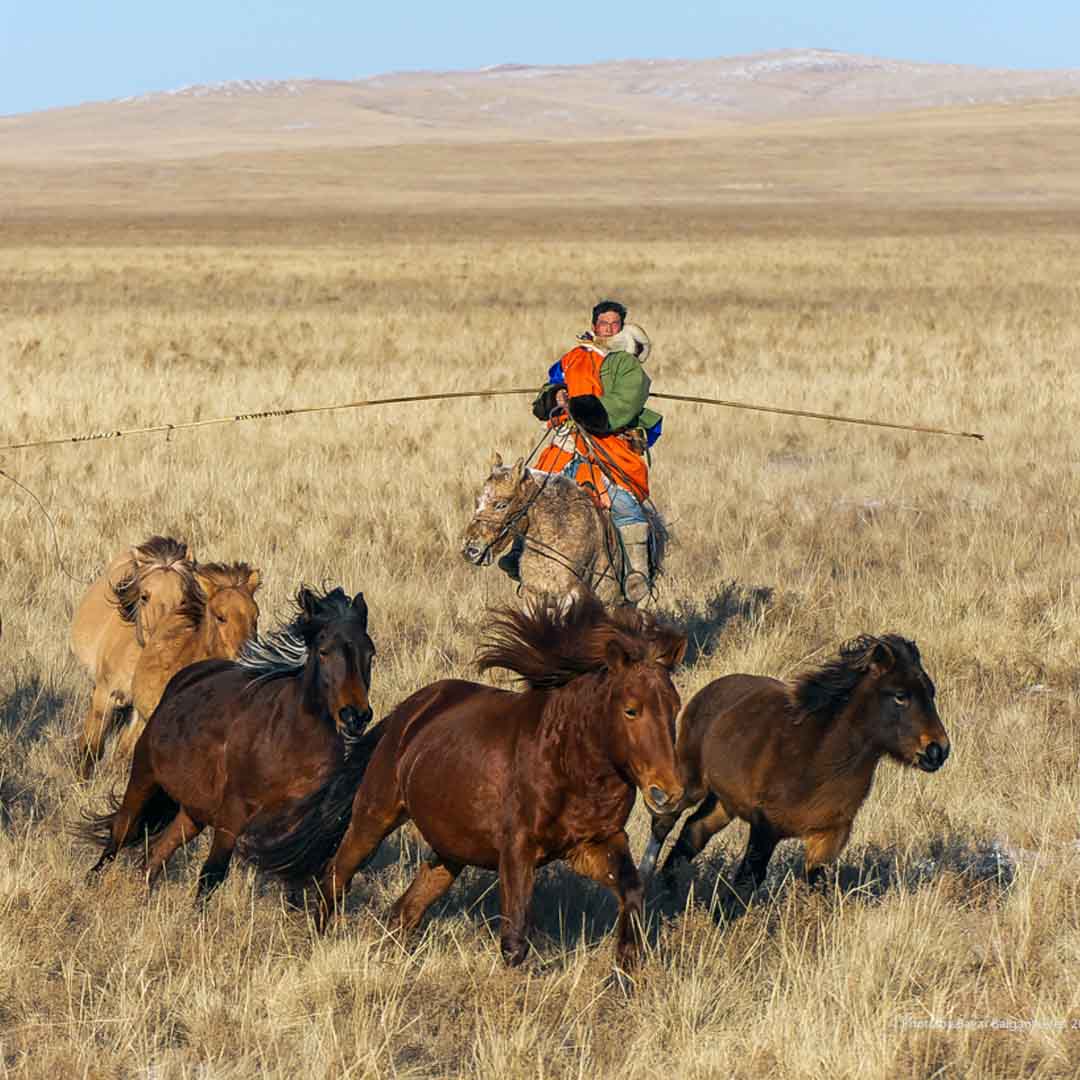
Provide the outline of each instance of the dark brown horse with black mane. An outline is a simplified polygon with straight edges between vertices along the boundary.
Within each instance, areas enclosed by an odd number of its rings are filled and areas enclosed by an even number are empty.
[[[951,747],[935,706],[935,687],[925,671],[915,642],[890,634],[879,637],[862,636],[844,645],[835,659],[787,684],[765,676],[731,675],[713,681],[694,696],[683,711],[677,745],[677,757],[685,791],[683,805],[654,815],[651,838],[640,869],[645,880],[651,877],[661,846],[685,807],[701,802],[686,822],[664,866],[665,876],[681,860],[691,860],[735,817],[750,823],[750,835],[744,858],[720,903],[727,916],[741,912],[763,880],[776,843],[785,838],[802,838],[805,845],[805,873],[812,883],[845,846],[856,814],[870,790],[878,762],[884,755],[931,773],[942,767]]]
[[[589,595],[561,611],[547,604],[527,613],[498,610],[477,659],[482,670],[504,668],[516,673],[529,687],[522,693],[456,680],[439,681],[413,694],[388,716],[347,818],[330,800],[309,799],[308,813],[293,834],[278,842],[252,833],[251,845],[256,862],[298,882],[321,874],[320,927],[346,892],[355,873],[393,830],[411,818],[435,853],[394,906],[392,918],[406,929],[414,927],[467,864],[498,871],[502,911],[501,948],[507,964],[520,964],[527,954],[527,919],[536,868],[564,858],[574,870],[612,889],[618,896],[617,959],[627,969],[639,960],[642,889],[624,829],[638,790],[655,811],[677,802],[683,794],[674,763],[674,721],[680,701],[669,674],[685,653],[686,638],[630,610],[607,611]],[[318,857],[345,833],[329,866]]]
[[[299,614],[288,626],[267,638],[249,643],[236,661],[208,660],[187,667],[172,678],[135,747],[130,777],[124,797],[115,811],[91,820],[82,831],[105,848],[93,871],[100,871],[125,846],[152,840],[146,863],[147,882],[151,884],[172,854],[208,826],[215,830],[210,853],[199,875],[198,893],[201,898],[224,879],[238,838],[250,824],[287,818],[289,808],[334,775],[354,791],[374,741],[361,733],[372,717],[368,696],[374,647],[367,633],[367,608],[361,593],[351,600],[340,588],[322,596],[302,587],[297,596]]]

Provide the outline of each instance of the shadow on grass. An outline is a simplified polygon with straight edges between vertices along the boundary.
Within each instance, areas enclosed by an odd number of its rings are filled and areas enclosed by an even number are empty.
[[[42,681],[36,674],[17,681],[0,699],[0,828],[10,829],[16,818],[44,816],[48,800],[40,786],[23,775],[20,768],[32,744],[41,738],[52,723],[64,715],[70,704],[70,697],[57,691],[55,687]]]
[[[935,838],[911,852],[869,845],[828,871],[818,889],[840,893],[845,899],[874,904],[899,891],[914,891],[948,874],[958,875],[969,890],[984,889],[987,900],[1007,892],[1016,877],[1016,865],[997,843],[951,838]],[[545,967],[581,945],[601,946],[613,931],[618,911],[617,901],[611,891],[577,875],[561,862],[538,871],[533,898],[530,937]],[[666,891],[652,885],[645,900],[650,943],[658,943],[662,921],[681,916],[690,907],[711,910],[724,889],[723,880],[735,872],[739,861],[720,851],[678,871],[675,887]],[[485,926],[497,937],[500,916],[497,878],[492,871],[466,870],[447,896],[429,909],[427,921],[463,917]],[[765,882],[753,902],[763,907],[788,895],[791,889],[803,889],[801,844],[789,843],[778,849]],[[351,910],[371,902],[376,887],[362,878],[394,864],[402,851],[390,838],[369,870],[357,876],[348,906]],[[420,851],[410,851],[413,861]]]
[[[682,601],[669,610],[659,610],[657,614],[687,636],[688,642],[685,664],[691,666],[714,651],[725,628],[734,620],[750,620],[756,617],[768,606],[774,594],[773,588],[766,586],[743,587],[736,582],[729,582],[715,595],[700,605],[696,602]]]
[[[1018,869],[1014,860],[996,841],[967,839],[958,837],[935,837],[919,847],[905,852],[893,847],[870,845],[850,853],[838,863],[826,869],[824,878],[814,888],[855,900],[873,904],[898,891],[914,891],[947,874],[957,875],[970,890],[982,889],[987,899],[1005,893],[1013,884]],[[650,912],[670,919],[684,913],[688,905],[711,910],[726,892],[726,882],[736,874],[741,857],[719,849],[715,854],[701,856],[691,865],[683,864],[675,869],[673,885],[665,890],[657,879],[650,888],[647,900]],[[754,895],[754,905],[766,905],[787,895],[791,889],[808,888],[803,877],[803,857],[801,844],[787,841],[776,851],[764,883]]]
[[[0,735],[9,736],[21,743],[28,743],[36,740],[51,722],[61,716],[71,703],[71,697],[57,691],[55,687],[43,682],[37,674],[20,681],[0,699]]]

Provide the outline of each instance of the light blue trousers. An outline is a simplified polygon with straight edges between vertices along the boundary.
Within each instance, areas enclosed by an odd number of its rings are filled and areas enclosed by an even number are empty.
[[[641,504],[631,493],[604,477],[611,503],[612,520],[617,528],[637,524],[648,524],[648,519]],[[561,474],[572,480],[576,480],[576,473],[579,465],[587,463],[578,455],[574,455],[564,468]]]

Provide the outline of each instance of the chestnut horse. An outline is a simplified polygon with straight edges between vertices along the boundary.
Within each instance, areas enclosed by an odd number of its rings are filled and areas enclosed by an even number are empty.
[[[210,659],[236,659],[243,645],[257,632],[259,610],[253,595],[260,585],[260,572],[242,562],[230,564],[216,563],[199,564],[194,571],[200,589],[173,612],[160,621],[142,649],[132,679],[132,698],[137,717],[133,717],[117,745],[117,752],[130,755],[148,717],[153,713],[169,681],[175,673],[195,662]]]
[[[325,927],[332,906],[341,901],[355,873],[387,836],[407,820],[413,820],[434,853],[393,908],[392,918],[406,930],[416,926],[429,906],[446,892],[467,864],[498,871],[501,902],[501,951],[508,965],[520,964],[526,956],[528,911],[536,868],[557,859],[616,892],[620,909],[616,932],[618,965],[628,969],[639,959],[643,891],[624,829],[639,788],[648,806],[659,811],[679,800],[683,792],[675,770],[673,736],[679,698],[669,675],[684,654],[686,639],[625,608],[608,614],[595,597],[584,597],[563,610],[545,605],[528,612],[498,611],[477,657],[481,669],[504,668],[517,673],[530,689],[520,693],[458,680],[443,680],[417,691],[381,722],[382,733],[352,804],[351,820],[327,799],[311,798],[305,818],[282,842],[253,840],[255,862],[299,883],[320,872],[321,854],[345,831],[335,856],[322,873],[319,925]]]
[[[255,818],[271,819],[323,784],[328,774],[347,776],[354,790],[372,743],[360,734],[372,717],[368,697],[374,647],[367,633],[367,608],[361,593],[352,600],[339,588],[323,596],[301,587],[297,597],[299,614],[287,627],[266,639],[248,644],[238,661],[207,660],[183,669],[172,679],[136,745],[127,790],[116,810],[89,821],[80,831],[105,849],[91,873],[99,872],[125,846],[152,839],[146,863],[147,883],[151,884],[174,852],[208,826],[214,829],[213,844],[198,879],[198,897],[203,898],[225,878],[237,839]]]
[[[811,883],[821,876],[824,864],[836,858],[847,842],[855,816],[870,790],[877,764],[884,755],[931,773],[941,767],[950,753],[950,743],[935,706],[935,690],[913,641],[890,634],[879,637],[862,636],[843,645],[835,659],[787,684],[771,678],[739,674],[717,679],[698,692],[686,706],[680,724],[676,753],[685,790],[684,805],[654,813],[651,837],[640,868],[645,879],[651,877],[658,853],[683,808],[701,802],[685,824],[664,865],[665,876],[681,860],[692,860],[715,834],[736,817],[750,823],[750,835],[744,858],[720,903],[729,918],[744,909],[762,881],[775,846],[781,839],[799,837],[805,844],[804,872]]]
[[[79,743],[84,773],[89,773],[102,754],[107,734],[132,708],[132,679],[142,648],[160,621],[199,593],[194,576],[194,556],[187,544],[169,537],[153,536],[143,544],[122,550],[82,597],[72,622],[71,649],[94,679],[94,689]]]

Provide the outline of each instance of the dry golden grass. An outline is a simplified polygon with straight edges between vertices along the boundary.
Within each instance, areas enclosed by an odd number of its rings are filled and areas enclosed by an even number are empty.
[[[278,888],[238,866],[202,917],[190,905],[198,853],[176,859],[167,882],[147,900],[132,862],[85,886],[93,854],[70,841],[64,827],[125,777],[115,764],[87,784],[75,779],[72,734],[87,704],[89,684],[67,651],[66,632],[80,588],[58,572],[46,524],[28,497],[0,479],[0,1075],[153,1077],[342,1076],[1073,1076],[1080,1061],[1077,672],[1080,606],[1075,577],[1080,510],[1076,487],[1080,246],[1072,213],[883,211],[869,202],[830,209],[669,207],[605,212],[615,236],[587,235],[589,199],[560,209],[506,209],[492,222],[431,203],[423,217],[402,218],[358,200],[342,221],[324,213],[98,220],[84,206],[57,200],[47,219],[8,231],[0,251],[4,441],[281,406],[537,382],[599,294],[620,295],[654,337],[654,388],[985,431],[985,445],[668,403],[653,485],[677,535],[658,605],[692,632],[692,659],[677,679],[684,697],[730,670],[790,675],[858,632],[898,631],[919,641],[955,751],[944,771],[931,777],[885,765],[828,890],[812,894],[790,877],[802,858],[794,845],[781,847],[761,905],[723,932],[709,918],[708,898],[745,838],[734,825],[668,899],[651,897],[651,955],[629,1000],[610,984],[612,901],[557,867],[540,875],[534,956],[524,970],[504,971],[497,951],[492,876],[469,872],[414,941],[396,941],[380,922],[420,856],[418,838],[406,829],[355,884],[346,916],[325,940],[283,907]],[[537,435],[524,401],[511,399],[298,418],[5,456],[2,465],[49,504],[72,573],[89,578],[118,546],[160,531],[188,538],[202,558],[247,559],[264,570],[267,628],[301,580],[365,590],[378,650],[372,697],[383,710],[425,681],[468,673],[486,605],[512,598],[502,575],[469,567],[456,551],[490,449],[522,453]],[[637,810],[631,836],[640,853],[647,821]]]

